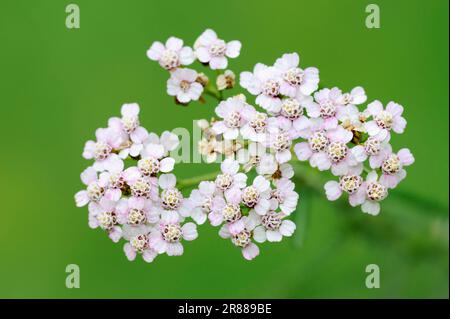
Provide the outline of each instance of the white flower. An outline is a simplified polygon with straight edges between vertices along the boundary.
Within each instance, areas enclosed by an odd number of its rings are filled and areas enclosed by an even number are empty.
[[[377,100],[367,105],[367,111],[373,118],[373,120],[366,122],[365,126],[367,131],[370,136],[377,136],[381,140],[387,139],[388,141],[390,138],[390,130],[392,130],[396,133],[399,134],[403,133],[407,123],[405,119],[402,117],[403,109],[401,105],[394,102],[389,102],[386,107],[386,109],[383,109],[383,105]]]
[[[230,238],[232,242],[235,246],[240,247],[242,252],[243,257],[247,260],[251,260],[259,255],[259,250],[258,246],[251,241],[253,237],[253,230],[256,225],[251,219],[246,216],[242,218],[244,224],[244,228],[238,233],[234,234],[230,232],[230,225],[228,224],[223,225],[219,232],[220,236],[225,239]]]
[[[242,190],[242,194],[241,196],[243,204],[248,207],[254,209],[256,213],[260,215],[264,215],[271,207],[271,203],[270,198],[271,195],[270,182],[262,176],[258,175],[254,180],[252,185],[246,187]]]
[[[198,189],[193,190],[189,198],[189,204],[192,211],[191,216],[197,224],[202,224],[206,221],[207,215],[211,212],[212,206],[213,201],[216,196],[216,187],[214,182],[206,181],[202,181],[199,185]]]
[[[238,57],[240,53],[241,45],[240,41],[235,40],[227,43],[223,40],[218,38],[216,33],[210,29],[206,29],[200,36],[196,41],[194,45],[195,53],[199,61],[203,63],[209,63],[210,68],[214,70],[217,69],[223,69],[227,68],[228,64],[227,58],[234,58]]]
[[[255,241],[261,243],[266,241],[273,242],[279,242],[282,240],[283,236],[288,237],[292,236],[296,228],[295,223],[290,220],[284,219],[285,215],[274,211],[268,211],[264,216],[259,216],[259,221],[262,224],[258,226],[253,230],[253,237]],[[258,218],[258,217],[254,216],[249,217],[252,218]]]
[[[175,37],[171,37],[166,41],[165,45],[158,41],[155,41],[147,52],[147,57],[152,60],[157,61],[163,68],[167,70],[173,70],[177,68],[181,65],[189,65],[195,60],[195,56],[191,48],[183,45],[183,40],[179,39]]]
[[[203,86],[199,83],[196,82],[197,77],[198,75],[196,71],[191,69],[184,68],[182,69],[178,69],[171,73],[171,77],[167,82],[167,93],[172,96],[175,96],[178,102],[184,104],[188,103],[192,100],[195,101],[199,99],[203,91]]]
[[[271,192],[271,198],[276,200],[281,210],[285,215],[289,215],[296,209],[299,197],[298,193],[295,190],[295,184],[287,178],[282,178],[276,181],[275,180],[276,189]]]
[[[281,76],[280,71],[273,67],[269,67],[261,63],[257,63],[254,68],[253,73],[247,71],[240,74],[240,85],[247,90],[253,95],[257,95],[256,103],[271,113],[275,114],[280,111],[282,102],[280,98]]]
[[[300,92],[301,94],[308,95],[317,90],[319,81],[319,72],[317,68],[311,67],[302,70],[299,66],[299,57],[297,53],[292,53],[288,54],[284,54],[281,58],[277,59],[274,65],[281,73],[281,78],[282,80],[280,88],[280,93],[290,97],[295,97]]]

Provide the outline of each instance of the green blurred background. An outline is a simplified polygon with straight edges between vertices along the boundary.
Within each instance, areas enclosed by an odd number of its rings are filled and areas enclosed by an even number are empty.
[[[365,8],[372,1],[241,1],[99,1],[77,0],[81,13],[81,29],[71,31],[65,27],[67,1],[22,1],[2,0],[0,4],[0,114],[2,141],[0,164],[1,183],[0,230],[0,298],[132,297],[137,298],[237,297],[310,298],[448,297],[449,252],[448,229],[448,144],[448,1],[375,1],[381,8],[381,29],[367,29]],[[302,65],[319,67],[322,84],[348,90],[357,85],[364,85],[370,100],[379,99],[385,103],[392,99],[404,105],[408,125],[405,134],[393,138],[394,148],[409,147],[415,155],[416,163],[408,169],[408,177],[383,204],[383,212],[376,219],[344,204],[327,202],[324,195],[299,184],[301,210],[294,216],[299,224],[298,235],[279,244],[264,244],[257,260],[248,263],[230,242],[217,237],[217,229],[204,225],[199,227],[200,239],[185,245],[185,255],[177,258],[161,256],[152,264],[126,261],[121,245],[115,245],[99,230],[91,230],[87,224],[87,208],[75,208],[73,196],[82,186],[78,175],[88,164],[81,156],[84,141],[93,137],[94,129],[105,124],[108,117],[119,114],[121,103],[136,101],[142,106],[142,125],[157,133],[176,127],[192,128],[192,120],[213,115],[213,100],[204,105],[196,103],[187,108],[175,106],[165,92],[167,73],[144,55],[151,43],[175,35],[192,45],[197,36],[208,26],[226,40],[239,39],[243,44],[241,56],[229,64],[235,72],[250,70],[256,62],[271,63],[284,52],[299,51]],[[365,266],[372,263],[379,264],[381,271],[381,289],[365,288]],[[81,289],[67,289],[65,267],[71,263],[79,264],[81,271]],[[213,166],[177,165],[176,174],[187,177],[213,170]]]

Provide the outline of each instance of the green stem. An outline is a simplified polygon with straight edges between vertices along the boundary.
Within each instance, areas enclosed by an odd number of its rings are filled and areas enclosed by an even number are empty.
[[[210,181],[215,179],[220,172],[221,171],[217,171],[213,172],[202,175],[197,176],[190,178],[179,180],[177,184],[177,188],[180,189],[187,188],[198,185],[201,181]]]

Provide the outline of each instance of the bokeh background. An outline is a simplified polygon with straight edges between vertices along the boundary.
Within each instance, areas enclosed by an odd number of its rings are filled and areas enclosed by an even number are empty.
[[[135,1],[77,0],[81,13],[81,29],[71,31],[65,27],[67,1],[6,1],[0,1],[0,128],[2,137],[0,163],[0,298],[120,298],[211,298],[215,297],[318,298],[425,298],[449,296],[448,142],[448,4],[447,0],[423,1],[376,1],[381,10],[381,29],[365,28],[366,7],[371,1],[285,1]],[[105,125],[108,117],[119,114],[121,103],[138,102],[142,108],[142,124],[156,133],[176,127],[192,128],[192,120],[213,115],[214,100],[203,105],[195,103],[186,108],[175,105],[165,92],[167,73],[144,55],[151,43],[175,35],[192,45],[197,36],[208,26],[226,40],[239,39],[243,44],[241,56],[229,64],[236,73],[251,69],[256,62],[271,63],[284,52],[300,52],[302,66],[317,66],[320,70],[322,84],[348,90],[357,85],[364,86],[370,99],[393,100],[404,105],[408,125],[405,134],[393,138],[394,148],[408,147],[415,153],[416,163],[408,169],[408,177],[383,204],[382,214],[374,218],[344,204],[327,202],[324,195],[305,185],[298,185],[301,196],[300,209],[294,217],[299,225],[297,236],[277,244],[263,244],[260,257],[251,262],[245,261],[231,243],[218,237],[217,230],[207,225],[199,226],[200,239],[185,245],[185,254],[177,259],[161,255],[152,265],[139,260],[128,263],[119,244],[114,244],[99,230],[91,230],[87,224],[87,209],[75,208],[73,196],[82,186],[78,174],[89,164],[80,157],[84,142],[93,137],[95,128]],[[373,262],[381,268],[381,289],[365,288],[365,266]],[[79,264],[81,271],[81,289],[67,289],[65,267],[71,263]],[[213,165],[177,165],[176,174],[186,177],[214,170]]]

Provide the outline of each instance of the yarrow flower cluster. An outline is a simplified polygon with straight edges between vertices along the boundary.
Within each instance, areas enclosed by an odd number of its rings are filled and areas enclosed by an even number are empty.
[[[297,53],[285,53],[271,65],[257,63],[251,72],[241,72],[238,82],[233,71],[227,69],[229,60],[240,56],[241,42],[221,40],[212,29],[206,29],[195,42],[193,48],[184,45],[183,40],[171,36],[165,43],[155,41],[146,53],[148,57],[170,73],[167,83],[167,93],[175,98],[177,104],[186,105],[193,101],[205,102],[203,96],[210,95],[219,101],[215,108],[216,117],[210,120],[202,119],[196,122],[203,134],[197,146],[207,163],[220,162],[220,171],[213,176],[208,175],[197,180],[188,197],[172,173],[176,161],[170,155],[179,145],[178,136],[166,131],[159,135],[148,132],[139,122],[140,107],[135,103],[122,105],[121,116],[109,119],[107,127],[97,129],[95,141],[87,141],[82,156],[94,163],[81,173],[81,180],[87,187],[74,195],[77,206],[88,206],[90,227],[103,229],[114,242],[125,239],[124,250],[128,260],[134,260],[139,253],[149,263],[160,254],[175,256],[183,254],[183,242],[197,239],[197,226],[207,222],[218,229],[219,234],[241,250],[244,258],[250,260],[259,255],[259,245],[264,242],[278,242],[293,235],[297,226],[288,217],[298,209],[299,197],[294,182],[296,177],[293,162],[305,162],[321,171],[330,171],[335,178],[324,185],[326,197],[332,202],[347,193],[350,206],[360,206],[363,212],[373,215],[379,214],[381,201],[406,177],[405,168],[414,162],[414,157],[406,147],[395,152],[390,144],[392,132],[402,134],[406,126],[402,106],[391,101],[385,107],[377,100],[360,109],[367,101],[365,90],[359,86],[346,93],[336,87],[319,89],[319,70],[314,67],[304,67]],[[187,67],[196,61],[218,72],[216,81],[210,82],[206,74]],[[242,93],[224,98],[223,92],[231,89],[238,83],[256,99],[253,106]],[[130,159],[135,164],[125,168]]]

